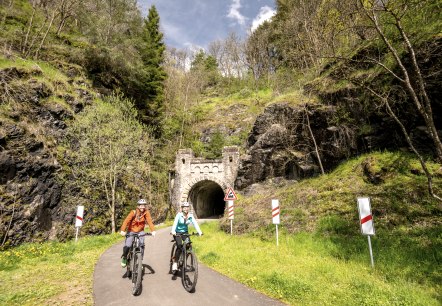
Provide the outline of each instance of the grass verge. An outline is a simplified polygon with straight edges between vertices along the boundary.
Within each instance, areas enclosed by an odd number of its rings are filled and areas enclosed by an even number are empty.
[[[363,236],[347,242],[347,247],[328,237],[323,237],[313,233],[288,234],[281,230],[279,247],[276,246],[275,240],[249,235],[232,236],[220,231],[218,223],[204,223],[202,227],[205,239],[195,239],[194,244],[200,261],[221,273],[272,297],[293,305],[442,305],[440,281],[441,272],[439,260],[440,251],[434,250],[419,261],[413,261],[407,264],[401,260],[407,258],[408,249],[399,245],[392,247],[374,243],[375,269],[370,267],[367,239]],[[405,240],[405,237],[388,237],[388,242]],[[350,248],[355,248],[350,257],[347,251]],[[372,240],[382,239],[375,236]]]
[[[50,242],[39,244],[28,244],[15,248],[0,252],[0,305],[93,305],[92,287],[94,266],[103,252],[117,241],[123,239],[118,234],[110,235],[81,238],[78,242],[72,241],[66,243]]]

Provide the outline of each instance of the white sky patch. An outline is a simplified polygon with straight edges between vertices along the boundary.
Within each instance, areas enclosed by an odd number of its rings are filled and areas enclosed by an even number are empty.
[[[166,33],[167,33],[169,39],[175,43],[185,44],[192,39],[187,35],[187,32],[180,27],[170,23],[166,22],[162,21],[164,22],[161,22],[161,30]]]
[[[243,25],[245,24],[247,17],[241,14],[239,10],[240,10],[241,6],[240,0],[232,0],[232,3],[229,8],[229,12],[227,16],[228,17],[233,19],[237,21],[238,24]]]
[[[251,30],[252,32],[258,28],[261,24],[270,19],[276,14],[276,10],[273,9],[268,6],[263,6],[265,7],[261,7],[259,12],[252,22]]]

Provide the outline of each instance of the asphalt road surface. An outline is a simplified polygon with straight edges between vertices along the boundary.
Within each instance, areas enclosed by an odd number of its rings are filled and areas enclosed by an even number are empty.
[[[170,228],[165,228],[158,231],[156,237],[146,236],[145,240],[146,248],[143,262],[144,272],[141,295],[137,296],[132,295],[132,284],[130,280],[122,277],[126,270],[120,266],[120,257],[122,253],[123,242],[117,244],[108,249],[100,258],[95,268],[93,291],[95,306],[124,305],[136,306],[140,305],[163,306],[190,305],[194,306],[225,305],[257,306],[262,305],[286,305],[253,290],[214,271],[199,263],[198,279],[195,292],[189,293],[183,288],[180,276],[174,277],[169,273],[169,261],[172,236],[169,235]],[[193,239],[205,239],[202,237]]]

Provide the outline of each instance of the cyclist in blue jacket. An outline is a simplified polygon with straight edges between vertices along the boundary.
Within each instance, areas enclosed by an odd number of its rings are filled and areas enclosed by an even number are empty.
[[[177,260],[181,254],[182,242],[182,237],[175,234],[179,234],[188,233],[188,225],[192,223],[200,237],[203,234],[198,224],[196,219],[191,212],[189,214],[189,208],[190,206],[188,202],[182,202],[181,205],[181,212],[178,212],[175,217],[174,222],[171,229],[171,234],[173,235],[177,245],[175,255],[172,259],[173,263],[172,264],[172,272],[177,270]]]

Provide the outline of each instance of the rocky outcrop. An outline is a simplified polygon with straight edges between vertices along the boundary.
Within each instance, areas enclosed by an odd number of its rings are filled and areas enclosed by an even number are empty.
[[[66,218],[66,214],[60,216],[60,200],[62,196],[63,184],[56,174],[61,168],[57,151],[57,146],[65,135],[66,121],[73,117],[73,113],[81,110],[84,106],[92,101],[92,95],[82,87],[77,89],[76,98],[67,94],[59,95],[53,90],[54,86],[41,79],[42,71],[37,67],[29,69],[8,68],[0,71],[0,106],[2,110],[0,117],[0,241],[2,246],[7,245],[11,246],[30,241],[47,240],[57,230],[54,226],[58,219]],[[72,223],[72,216],[68,215],[69,222]],[[62,84],[54,84],[60,88]]]
[[[253,184],[277,177],[297,180],[320,173],[320,160],[325,171],[332,169],[345,158],[368,151],[387,149],[392,150],[409,149],[402,131],[392,117],[386,114],[385,107],[374,97],[369,95],[364,89],[349,85],[343,78],[347,72],[368,69],[361,67],[347,67],[354,62],[344,65],[338,61],[324,67],[323,75],[305,86],[305,91],[319,99],[323,105],[290,106],[286,104],[277,104],[269,106],[257,119],[248,139],[246,154],[241,157],[240,167],[235,185],[237,189],[243,189]],[[412,101],[404,96],[405,89],[387,73],[380,73],[373,81],[373,88],[384,88],[387,84],[394,89],[389,93],[391,101],[395,101],[394,108],[396,114],[406,128],[415,148],[427,155],[434,154],[434,146],[423,120]],[[436,128],[442,138],[442,103],[440,91],[442,61],[440,56],[442,49],[442,38],[438,37],[432,41],[424,43],[417,50],[417,59],[422,70],[427,93],[432,104],[432,112]],[[379,183],[381,179],[377,174],[373,174],[366,168],[366,175],[372,183]],[[409,68],[409,61],[405,55],[404,62]]]
[[[248,139],[247,152],[241,159],[241,164],[235,184],[236,188],[242,189],[254,183],[261,182],[272,177],[282,177],[287,179],[296,180],[313,176],[321,172],[321,163],[326,171],[335,166],[337,162],[357,152],[357,139],[354,129],[344,125],[338,126],[330,123],[335,115],[335,108],[316,105],[303,105],[296,107],[291,107],[287,103],[270,105],[257,119]]]
[[[351,124],[349,120],[345,123],[337,124],[340,115],[336,106],[310,105],[290,106],[286,103],[270,105],[257,119],[247,141],[247,153],[241,157],[240,166],[235,184],[236,189],[243,189],[255,183],[263,182],[271,178],[280,178],[290,180],[298,180],[314,176],[322,172],[331,170],[343,160],[360,153],[372,150],[397,148],[406,145],[392,119],[385,117],[379,117],[369,123],[362,118],[352,119],[359,124]],[[420,137],[424,143],[425,138]]]

